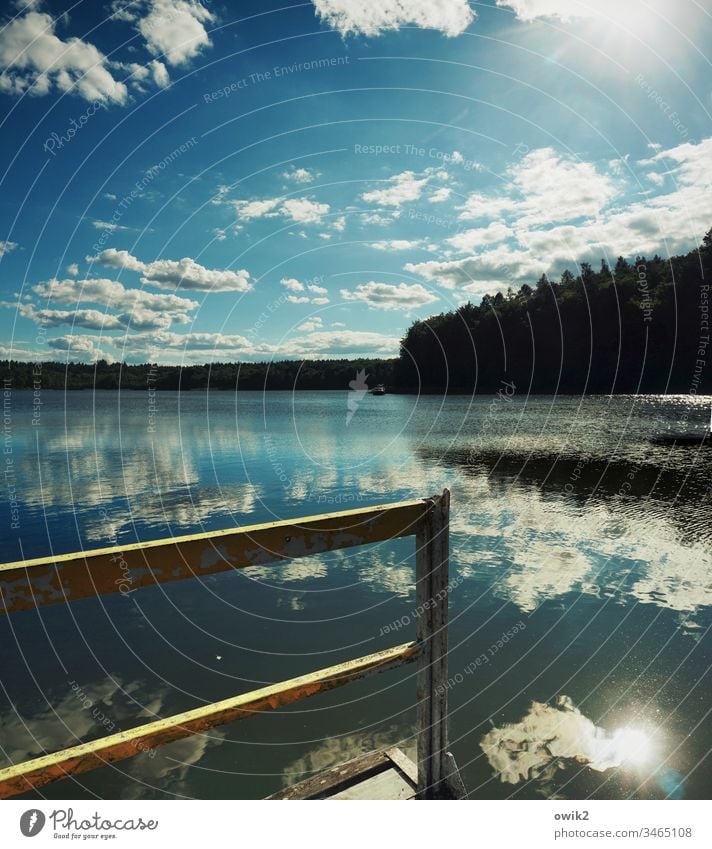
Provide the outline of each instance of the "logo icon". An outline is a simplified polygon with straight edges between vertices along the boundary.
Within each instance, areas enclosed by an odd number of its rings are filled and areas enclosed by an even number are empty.
[[[359,406],[360,402],[368,392],[369,388],[367,382],[368,375],[365,372],[365,368],[357,371],[355,379],[349,382],[349,386],[352,391],[348,394],[346,424],[348,426]]]
[[[33,837],[41,832],[45,824],[46,819],[44,813],[38,809],[30,809],[23,813],[20,819],[20,830],[25,837]]]

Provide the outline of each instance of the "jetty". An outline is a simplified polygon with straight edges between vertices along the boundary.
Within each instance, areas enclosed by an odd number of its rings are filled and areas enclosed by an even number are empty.
[[[116,562],[135,589],[266,564],[275,566],[297,558],[412,536],[416,547],[416,598],[418,610],[415,639],[371,654],[131,728],[0,769],[0,799],[15,796],[231,722],[285,706],[376,673],[410,663],[417,664],[414,700],[417,710],[417,764],[395,745],[367,754],[310,777],[272,795],[270,799],[463,799],[467,794],[448,743],[447,638],[450,493],[445,489],[440,496],[224,530],[16,562],[0,565],[0,614],[13,616],[46,605],[63,604],[120,591]]]

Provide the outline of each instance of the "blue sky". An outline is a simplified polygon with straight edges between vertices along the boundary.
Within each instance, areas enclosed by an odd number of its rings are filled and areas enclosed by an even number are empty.
[[[411,321],[562,270],[584,260],[658,253],[666,257],[693,248],[712,225],[711,16],[699,3],[626,0],[494,0],[483,2],[411,0],[217,3],[210,0],[120,0],[116,2],[18,2],[5,10],[0,33],[2,180],[0,206],[0,357],[174,363],[393,354]]]

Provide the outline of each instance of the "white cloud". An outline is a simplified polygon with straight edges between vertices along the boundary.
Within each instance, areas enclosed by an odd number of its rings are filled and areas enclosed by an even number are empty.
[[[72,263],[66,266],[66,272],[75,278],[79,273],[79,267],[77,263]]]
[[[158,288],[221,292],[227,291],[240,292],[248,291],[253,287],[247,270],[226,270],[208,269],[189,257],[178,260],[156,260],[147,264],[130,255],[127,251],[110,248],[93,257],[87,257],[87,261],[100,263],[107,266],[134,271],[142,273],[141,282]]]
[[[297,328],[298,331],[305,332],[311,332],[317,330],[323,326],[323,319],[319,316],[315,316],[300,324]]]
[[[199,305],[198,301],[170,294],[156,294],[140,289],[131,289],[116,281],[101,278],[82,280],[70,279],[60,280],[54,279],[35,285],[32,291],[39,296],[53,302],[68,305],[84,303],[96,303],[105,307],[124,311],[133,309],[152,310],[179,315],[196,309]]]
[[[505,290],[510,286],[514,288],[524,282],[533,280],[550,267],[548,262],[539,260],[527,251],[513,251],[507,248],[500,247],[482,254],[452,261],[430,261],[422,263],[408,263],[405,267],[406,271],[418,274],[446,288],[462,288],[466,291],[476,294]]]
[[[243,200],[237,200],[232,202],[235,209],[238,215],[241,220],[251,220],[256,218],[269,217],[273,217],[278,214],[275,210],[283,200],[282,197],[275,198],[249,201]]]
[[[204,25],[215,21],[214,15],[197,0],[151,0],[147,3],[128,4],[139,11],[142,6],[148,11],[143,17],[137,10],[132,19],[137,23],[137,28],[145,40],[147,48],[153,55],[163,57],[171,65],[182,65],[197,56],[203,49],[211,46],[211,42]],[[130,13],[125,15],[125,19],[131,19]]]
[[[290,340],[279,348],[279,354],[286,356],[303,356],[307,358],[320,357],[331,358],[364,355],[391,356],[397,354],[399,347],[399,340],[379,333],[368,331],[330,330],[312,332],[303,337]]]
[[[186,315],[136,308],[130,312],[116,315],[93,309],[56,310],[47,308],[37,309],[32,304],[23,304],[18,307],[18,313],[44,327],[56,327],[65,325],[103,331],[114,330],[123,330],[130,327],[136,330],[163,330],[169,328],[175,319],[185,324],[191,320]]]
[[[343,299],[362,302],[373,308],[389,310],[407,310],[436,302],[439,298],[420,284],[410,284],[402,283],[395,285],[371,281],[367,283],[357,285],[353,291],[342,288],[340,294]]]
[[[430,203],[440,203],[445,201],[449,199],[452,193],[452,189],[448,187],[441,187],[431,194],[428,199]]]
[[[17,243],[10,241],[4,241],[0,240],[0,257],[1,257],[13,250],[17,247]]]
[[[390,30],[399,30],[401,26],[413,25],[427,29],[438,30],[448,36],[456,36],[462,33],[476,17],[466,0],[388,0],[379,0],[379,2],[365,2],[365,0],[313,0],[318,15],[327,24],[345,36],[349,34],[375,36]]]
[[[470,252],[479,247],[499,242],[513,235],[513,231],[507,226],[500,222],[492,222],[487,227],[479,228],[473,228],[461,231],[454,236],[445,240],[451,245],[461,252]]]
[[[341,215],[336,218],[331,224],[331,226],[335,231],[340,232],[344,232],[346,225],[346,220],[345,216]]]
[[[315,174],[306,168],[301,167],[299,168],[293,168],[290,170],[283,173],[282,177],[287,180],[300,184],[304,184],[312,182],[315,178]]]
[[[300,282],[294,278],[283,278],[280,282],[282,286],[283,286],[291,291],[300,292],[304,291],[304,285]]]
[[[119,231],[127,231],[132,229],[126,226],[120,225],[114,222],[105,221],[100,219],[95,219],[91,221],[92,226],[96,229],[104,231],[104,230],[112,232]]]
[[[328,214],[330,208],[328,204],[312,201],[306,198],[293,198],[285,200],[279,211],[285,216],[291,218],[294,222],[303,224],[320,223],[324,215]]]
[[[158,60],[152,60],[149,64],[152,74],[154,83],[160,88],[167,88],[170,84],[170,77],[164,64]]]
[[[85,361],[94,362],[100,359],[105,359],[109,361],[114,361],[115,357],[99,348],[98,345],[104,342],[111,341],[101,337],[84,335],[78,336],[70,335],[47,340],[47,344],[52,349],[66,352],[68,361]]]
[[[405,203],[419,199],[425,186],[429,179],[429,175],[419,178],[413,171],[406,171],[386,179],[387,187],[364,192],[361,196],[362,200],[368,203],[374,203],[381,206],[392,206],[397,207]]]
[[[515,288],[523,282],[531,283],[543,272],[558,273],[580,261],[595,262],[604,256],[662,253],[668,255],[688,251],[701,241],[712,220],[712,199],[708,164],[712,157],[712,137],[695,144],[687,142],[636,163],[636,167],[662,167],[670,191],[611,207],[615,183],[591,164],[562,159],[549,149],[534,152],[511,170],[511,191],[509,195],[492,198],[479,194],[471,197],[469,215],[480,217],[495,208],[508,208],[512,215],[509,226],[518,241],[514,248],[499,246],[483,250],[490,235],[504,235],[501,222],[457,234],[448,240],[455,248],[478,253],[455,260],[406,264],[405,270],[419,274],[446,287],[461,287],[467,292],[481,294]]]
[[[421,245],[421,240],[392,239],[390,240],[380,240],[370,244],[371,248],[381,251],[398,251],[414,249]]]
[[[557,18],[563,21],[568,21],[579,18],[591,18],[616,19],[620,17],[621,7],[628,5],[618,0],[495,0],[498,6],[511,8],[519,19],[525,21],[532,21],[538,18]],[[641,14],[645,9],[641,8]]]
[[[329,299],[324,296],[328,293],[327,289],[315,283],[308,283],[305,285],[294,278],[284,278],[280,281],[281,285],[292,292],[303,293],[296,295],[288,295],[287,299],[290,303],[299,304],[311,303],[317,305],[323,305],[329,303]]]
[[[26,15],[16,17],[0,29],[0,67],[4,68],[0,76],[0,91],[18,95],[26,92],[38,96],[46,94],[54,88],[64,92],[76,93],[88,101],[122,104],[127,100],[127,86],[113,77],[106,56],[92,44],[75,37],[63,41],[55,33],[55,19],[47,13],[29,11]]]
[[[290,198],[277,197],[250,201],[244,200],[236,200],[231,202],[241,220],[248,220],[281,216],[300,224],[312,224],[321,223],[323,216],[329,213],[330,209],[329,205],[305,198]]]
[[[401,211],[397,209],[386,214],[376,213],[364,213],[359,216],[362,224],[383,227],[389,226],[401,216]]]

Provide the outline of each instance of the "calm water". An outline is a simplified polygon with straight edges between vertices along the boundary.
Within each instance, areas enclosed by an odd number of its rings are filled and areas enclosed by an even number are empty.
[[[453,495],[450,690],[452,748],[474,798],[539,797],[708,798],[711,770],[710,625],[712,621],[712,449],[654,447],[649,435],[688,422],[705,426],[711,399],[641,397],[536,398],[366,396],[346,425],[348,393],[158,393],[153,433],[144,393],[44,393],[37,426],[32,426],[32,395],[14,392],[9,437],[19,505],[19,530],[11,530],[6,487],[3,492],[2,561],[419,497],[450,487]],[[6,764],[215,700],[411,639],[415,625],[403,625],[415,606],[413,539],[106,597],[0,618],[0,743]],[[300,777],[386,743],[413,750],[415,672],[412,665],[158,751],[42,789],[50,798],[263,797]]]

